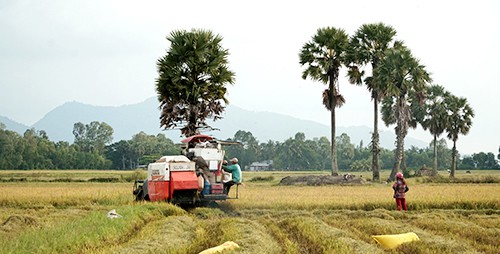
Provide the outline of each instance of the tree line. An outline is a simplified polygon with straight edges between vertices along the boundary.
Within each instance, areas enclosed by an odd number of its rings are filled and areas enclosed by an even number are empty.
[[[225,148],[228,155],[238,157],[241,165],[245,167],[256,161],[272,161],[272,167],[279,170],[327,170],[331,168],[331,150],[330,141],[325,137],[306,139],[305,134],[300,132],[282,142],[270,141],[261,144],[250,132],[239,130],[231,140],[240,142],[242,146],[232,146]],[[336,140],[338,156],[338,166],[341,171],[372,171],[371,156],[371,147],[364,145],[363,140],[358,144],[353,144],[350,138],[346,133],[342,133]],[[419,148],[413,146],[405,151],[402,166],[403,171],[424,169],[431,170],[434,162],[434,139],[427,148]],[[459,169],[500,169],[500,146],[496,160],[494,153],[481,152],[463,156],[458,155],[457,165]],[[449,170],[451,164],[453,151],[447,147],[446,139],[438,139],[435,146],[440,155],[437,166],[438,170]],[[380,148],[380,165],[382,169],[392,169],[393,163],[394,150]]]
[[[453,142],[451,157],[451,174],[453,178],[456,167],[457,153],[456,145],[459,135],[467,135],[472,125],[473,111],[465,98],[457,97],[446,91],[440,86],[432,83],[431,75],[420,61],[402,41],[396,39],[396,30],[391,26],[381,23],[362,24],[351,37],[341,28],[329,27],[319,28],[309,41],[304,44],[299,54],[299,63],[304,67],[302,78],[320,82],[328,86],[323,93],[323,105],[331,112],[332,174],[336,175],[338,170],[335,127],[336,123],[335,114],[335,109],[343,106],[347,101],[339,91],[339,78],[340,68],[345,67],[348,71],[347,78],[351,84],[366,86],[371,95],[373,101],[374,125],[371,143],[373,179],[379,181],[380,157],[380,151],[378,125],[379,104],[382,104],[382,119],[387,126],[394,125],[396,137],[393,165],[389,179],[393,179],[395,175],[405,163],[405,157],[404,140],[410,128],[414,128],[419,124],[434,135],[434,160],[432,164],[432,175],[437,174],[437,139],[441,134],[446,133],[448,138]]]
[[[302,133],[282,143],[270,141],[261,149],[270,151],[260,152],[261,144],[248,143],[242,148],[230,148],[234,154],[241,153],[240,157],[248,157],[248,162],[270,156],[267,152],[275,152],[273,159],[278,166],[287,169],[298,167],[303,169],[331,167],[332,175],[338,175],[338,170],[354,167],[350,161],[352,152],[345,136],[336,134],[335,110],[345,104],[347,100],[339,91],[339,72],[346,67],[349,83],[366,86],[373,101],[374,123],[372,139],[370,143],[371,165],[374,180],[379,181],[379,169],[386,166],[382,158],[384,150],[380,146],[378,130],[379,110],[384,124],[394,126],[396,137],[390,179],[415,158],[406,153],[413,152],[412,148],[405,150],[404,140],[410,129],[420,125],[434,136],[432,143],[433,152],[432,173],[436,175],[441,160],[447,160],[446,153],[438,153],[439,137],[444,134],[452,141],[450,168],[452,177],[460,160],[456,143],[460,135],[466,135],[472,126],[474,111],[465,98],[455,96],[437,84],[432,84],[432,79],[426,68],[404,43],[396,38],[396,30],[391,26],[381,23],[363,24],[351,37],[342,28],[328,27],[319,28],[299,51],[299,64],[303,67],[302,78],[320,82],[327,86],[322,95],[323,104],[331,113],[331,134],[329,147],[324,141],[329,140],[321,137],[317,142],[306,140]],[[235,83],[234,74],[229,68],[228,51],[221,46],[222,37],[208,30],[192,29],[191,31],[181,30],[173,31],[167,38],[170,44],[166,54],[157,60],[158,77],[156,83],[160,111],[160,125],[165,128],[179,128],[184,136],[190,136],[210,128],[205,119],[220,119],[228,101],[226,97],[227,85]],[[97,135],[96,131],[109,132],[109,128],[102,123],[86,124],[77,123],[74,127],[75,145],[64,143],[58,144],[74,152],[74,164],[80,163],[82,154],[89,154],[104,160],[94,167],[104,167],[111,162],[111,167],[131,168],[140,164],[143,157],[151,148],[133,140],[109,146],[102,145],[106,140]],[[44,139],[43,133],[32,130],[27,136],[34,136],[32,144]],[[479,166],[472,155],[469,165]],[[40,165],[60,165],[48,160]],[[90,144],[87,135],[100,141]],[[163,136],[154,136],[150,139],[165,141]],[[474,157],[489,160],[491,154]],[[363,163],[356,159],[356,167],[363,167]],[[167,148],[157,144],[156,151]],[[251,135],[244,132],[234,136],[247,136]],[[22,167],[29,167],[30,163],[25,163]],[[325,153],[326,148],[330,149],[329,155]],[[325,162],[325,157],[331,161]]]
[[[92,124],[84,125],[81,133],[75,127],[74,131],[75,137],[75,142],[71,144],[65,141],[54,142],[50,140],[46,132],[42,130],[37,131],[33,128],[26,130],[22,136],[16,132],[5,129],[5,125],[0,122],[0,169],[108,169],[112,166],[112,162],[103,155],[105,144],[111,141],[109,138],[112,134],[112,128],[108,125],[104,123],[93,122]],[[108,138],[100,139],[98,135],[94,135],[95,131],[104,132],[105,129],[107,133]],[[94,129],[97,125],[100,128]],[[85,138],[79,135],[83,134]]]
[[[131,140],[122,140],[112,143],[113,128],[106,123],[94,121],[88,124],[75,123],[73,130],[75,138],[73,144],[64,141],[52,142],[44,130],[27,129],[22,136],[15,131],[6,130],[4,125],[0,124],[0,169],[115,169],[122,170],[135,169],[154,161],[164,155],[173,155],[180,154],[180,147],[163,134],[152,135],[140,132],[132,136]],[[265,161],[270,162],[272,169],[281,170],[327,170],[331,168],[331,142],[325,137],[306,139],[305,134],[300,132],[282,142],[270,140],[266,142],[261,142],[255,138],[251,132],[240,130],[227,139],[241,142],[241,146],[225,146],[227,157],[238,157],[242,167],[248,166],[252,163]],[[338,152],[338,166],[341,171],[371,171],[371,148],[362,143],[353,144],[348,134],[342,133],[336,140]],[[417,169],[432,165],[433,161],[434,146],[433,141],[425,148],[411,147],[405,151],[403,169]],[[496,159],[494,154],[481,152],[468,156],[458,156],[458,169],[499,169],[500,149]],[[440,170],[448,169],[451,162],[451,151],[447,146],[445,139],[438,139],[436,145],[440,158],[437,165]],[[381,148],[380,153],[381,169],[388,169],[392,167],[394,150]]]
[[[438,174],[438,158],[444,158],[444,154],[438,154],[438,138],[444,134],[453,142],[450,165],[452,178],[457,166],[458,157],[457,142],[459,135],[467,135],[472,125],[474,111],[465,98],[455,96],[437,84],[433,84],[430,73],[404,42],[396,37],[397,32],[394,28],[383,23],[362,24],[351,36],[343,28],[329,27],[320,27],[299,50],[298,61],[303,68],[301,78],[323,83],[326,87],[322,94],[322,103],[331,114],[330,155],[326,157],[332,161],[323,164],[330,165],[332,175],[338,175],[342,155],[337,148],[336,109],[341,107],[349,100],[340,93],[339,78],[342,68],[346,69],[349,83],[364,86],[368,89],[373,105],[374,118],[372,139],[370,143],[371,161],[371,169],[374,181],[379,181],[382,151],[380,144],[378,128],[379,110],[384,123],[388,126],[394,126],[396,136],[392,170],[389,179],[393,179],[395,174],[408,162],[404,142],[410,128],[420,125],[434,136],[433,147],[432,175]],[[165,55],[157,60],[158,77],[156,81],[156,89],[161,110],[160,125],[165,128],[180,128],[182,134],[187,137],[198,133],[203,129],[212,128],[205,123],[207,118],[216,119],[220,118],[228,101],[226,97],[227,85],[233,84],[235,74],[229,69],[227,57],[230,53],[221,46],[222,37],[209,30],[194,29],[173,31],[167,36],[170,46]],[[297,147],[290,147],[289,154]]]

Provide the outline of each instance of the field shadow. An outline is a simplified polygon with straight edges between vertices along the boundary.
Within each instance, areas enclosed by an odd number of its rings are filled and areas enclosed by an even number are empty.
[[[232,217],[239,216],[242,214],[235,210],[231,203],[223,201],[222,202],[210,201],[206,201],[208,202],[203,202],[195,204],[183,205],[179,205],[179,207],[189,213],[195,213],[200,209],[208,211],[209,210],[215,211],[219,211],[217,213]]]
[[[222,202],[217,204],[218,207],[217,208],[224,212],[227,215],[233,217],[237,217],[241,216],[241,213],[235,210],[231,203],[227,202]]]

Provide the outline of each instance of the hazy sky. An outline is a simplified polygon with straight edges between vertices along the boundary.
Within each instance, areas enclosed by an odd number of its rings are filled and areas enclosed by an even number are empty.
[[[228,91],[229,102],[246,110],[277,112],[315,121],[329,125],[329,113],[321,104],[321,93],[326,87],[321,83],[301,79],[301,67],[298,62],[298,53],[304,43],[310,40],[318,28],[329,26],[345,29],[351,35],[363,24],[381,22],[392,26],[398,31],[397,38],[404,41],[431,73],[435,84],[441,85],[457,96],[466,97],[476,113],[470,134],[459,138],[457,147],[463,154],[485,151],[497,154],[500,143],[500,116],[498,102],[500,88],[498,75],[500,54],[500,1],[485,1],[400,1],[313,1],[186,1],[34,0],[0,0],[0,114],[27,125],[33,124],[54,108],[68,101],[76,101],[89,104],[109,106],[138,103],[155,95],[156,60],[164,55],[169,46],[166,37],[172,30],[198,28],[209,29],[223,37],[223,46],[229,50],[230,69],[236,73],[236,83]],[[340,90],[346,99],[346,104],[337,111],[337,126],[373,125],[372,101],[365,87],[353,86],[341,75]],[[418,129],[410,131],[409,135],[429,142],[433,139],[430,134]],[[393,130],[393,126],[386,127],[381,122],[381,128]]]

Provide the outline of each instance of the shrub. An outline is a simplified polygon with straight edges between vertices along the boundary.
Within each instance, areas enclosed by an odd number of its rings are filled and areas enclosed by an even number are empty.
[[[269,182],[274,180],[274,177],[272,176],[267,176],[265,177],[260,176],[254,177],[248,181],[253,182]]]
[[[424,183],[500,183],[500,178],[493,176],[488,175],[484,176],[477,176],[459,177],[461,178],[453,177],[446,177],[438,175],[439,176],[421,178],[417,181]]]

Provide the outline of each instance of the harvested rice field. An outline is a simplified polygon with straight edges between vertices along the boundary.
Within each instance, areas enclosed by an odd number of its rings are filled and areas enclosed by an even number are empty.
[[[280,179],[291,174],[311,174],[311,172],[244,172],[245,183],[239,187],[239,198],[213,204],[208,207],[182,208],[167,203],[133,202],[132,183],[127,181],[134,172],[90,171],[59,171],[34,171],[34,175],[28,172],[0,171],[0,178],[5,179],[11,177],[12,181],[0,181],[0,253],[198,253],[229,241],[236,243],[240,247],[223,253],[500,253],[500,183],[430,183],[418,178],[407,179],[411,190],[407,193],[408,211],[400,212],[395,209],[390,184],[367,182],[361,185],[301,186],[279,186]],[[399,234],[413,231],[421,240],[404,243],[393,249],[385,249],[370,236]],[[106,215],[113,209],[122,217],[111,219]],[[493,178],[500,175],[494,171],[480,172]],[[117,181],[95,181],[101,177],[107,179],[117,177]],[[14,180],[15,176],[30,180]],[[67,181],[50,181],[63,178]]]

